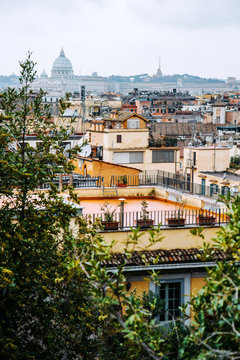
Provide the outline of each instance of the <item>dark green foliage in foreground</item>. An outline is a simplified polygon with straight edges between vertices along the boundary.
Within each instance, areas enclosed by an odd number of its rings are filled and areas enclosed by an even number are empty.
[[[75,208],[63,201],[55,184],[56,175],[60,173],[70,174],[74,168],[70,161],[77,149],[64,152],[61,143],[70,136],[63,127],[55,126],[51,119],[48,107],[42,104],[42,90],[38,95],[31,93],[30,86],[35,76],[34,65],[29,54],[26,61],[21,64],[21,87],[19,91],[10,89],[0,95],[0,108],[4,111],[0,118],[0,194],[1,198],[0,239],[0,359],[60,359],[128,359],[137,360],[143,351],[141,345],[126,338],[119,317],[119,293],[127,301],[124,289],[125,278],[121,267],[117,276],[108,273],[101,263],[110,257],[110,247],[105,245],[98,231],[98,224],[77,217]],[[40,146],[34,147],[27,144],[28,133],[35,133]],[[60,103],[60,113],[70,104],[63,99]],[[37,190],[43,183],[51,186],[47,192]],[[72,188],[68,188],[69,199],[77,200]]]
[[[240,169],[240,156],[238,155],[236,156],[232,156],[230,160],[230,164],[229,167],[235,169]]]
[[[34,64],[29,56],[21,65],[21,87],[19,91],[11,89],[0,95],[0,108],[4,111],[0,118],[0,264],[0,360],[56,359],[141,360],[213,359],[235,360],[240,358],[240,272],[236,262],[240,260],[240,198],[228,199],[230,223],[227,227],[222,228],[216,240],[216,247],[226,252],[232,260],[219,263],[210,270],[206,285],[191,303],[195,315],[194,322],[188,330],[181,321],[171,322],[165,326],[156,320],[162,305],[161,300],[151,293],[139,297],[133,292],[127,292],[124,271],[125,262],[112,275],[102,264],[104,260],[109,259],[111,247],[105,245],[98,231],[98,224],[77,217],[75,208],[62,200],[54,181],[58,173],[69,174],[74,169],[70,161],[76,150],[63,151],[61,143],[69,137],[66,130],[53,124],[47,107],[41,103],[42,92],[37,96],[31,93],[30,86],[34,78]],[[142,234],[133,229],[124,250],[127,259],[132,256],[131,251],[138,242]],[[148,230],[150,245],[161,240],[160,228]],[[28,132],[35,133],[41,145],[35,148],[26,144]],[[49,183],[49,191],[36,191],[42,183]],[[160,274],[153,272],[150,279],[159,285]],[[68,100],[61,100],[60,111],[64,111],[68,104]],[[77,200],[72,188],[68,188],[69,199]],[[205,244],[206,259],[213,251]]]
[[[74,168],[68,160],[73,156],[73,152],[64,153],[60,144],[69,137],[64,128],[55,126],[52,122],[48,107],[42,104],[43,92],[36,96],[29,89],[35,74],[34,65],[29,54],[25,62],[21,63],[21,87],[19,91],[9,89],[0,96],[0,108],[5,111],[0,117],[0,193],[1,197],[0,238],[0,359],[91,359],[98,353],[100,345],[98,335],[102,328],[101,315],[101,306],[93,298],[104,292],[106,274],[102,272],[99,262],[109,254],[102,245],[102,240],[97,234],[95,224],[79,224],[76,215],[76,210],[60,197],[54,182],[56,175],[60,173],[69,174]],[[35,133],[41,146],[31,147],[26,142],[28,133]],[[96,283],[87,280],[88,274],[92,268],[96,268]],[[50,191],[41,192],[35,190],[43,183],[49,183]],[[63,112],[68,103],[62,99],[59,110]],[[75,197],[69,188],[69,196]],[[75,227],[75,236],[71,229]]]
[[[222,227],[215,241],[216,248],[223,250],[232,259],[217,263],[217,266],[208,270],[207,284],[191,302],[193,311],[195,315],[191,333],[191,335],[185,339],[185,345],[182,350],[182,355],[184,359],[193,359],[193,353],[195,353],[195,359],[212,359],[234,360],[240,358],[240,298],[239,294],[240,290],[240,268],[237,263],[240,259],[240,198],[230,199],[230,196],[226,202],[229,209],[230,222],[228,226]],[[206,259],[211,256],[212,252],[207,245],[205,245]]]

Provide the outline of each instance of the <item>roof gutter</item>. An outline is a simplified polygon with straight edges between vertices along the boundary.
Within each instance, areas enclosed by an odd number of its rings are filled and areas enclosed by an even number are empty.
[[[151,270],[172,270],[177,269],[198,268],[203,268],[216,266],[216,262],[193,262],[195,263],[190,263],[160,264],[152,265],[132,266],[128,266],[124,267],[124,272],[148,271]],[[118,267],[110,267],[106,269],[112,272],[116,272],[118,271]]]

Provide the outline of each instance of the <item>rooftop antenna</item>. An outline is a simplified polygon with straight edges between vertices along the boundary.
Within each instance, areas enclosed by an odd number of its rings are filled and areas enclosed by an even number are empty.
[[[86,96],[85,94],[86,90],[85,89],[85,85],[81,85],[80,92],[80,97],[79,112],[76,129],[77,130],[78,128],[81,116],[81,104],[83,109],[82,122],[82,131],[83,135],[79,142],[78,140],[77,146],[78,145],[79,146],[83,144],[84,143],[85,129],[85,100]]]
[[[81,88],[81,99],[83,108],[82,125],[83,138],[84,140],[85,132],[85,116],[86,106],[85,102],[86,98],[86,92],[85,85],[82,85]]]

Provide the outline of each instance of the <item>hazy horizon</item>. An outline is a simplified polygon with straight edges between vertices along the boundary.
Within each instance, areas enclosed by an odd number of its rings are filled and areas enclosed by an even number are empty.
[[[58,56],[62,47],[71,62],[75,75],[89,75],[96,71],[100,76],[121,75],[133,75],[147,73],[151,75],[157,71],[159,55],[161,59],[161,68],[164,75],[187,74],[209,78],[226,79],[229,75],[240,79],[240,69],[238,63],[239,50],[236,45],[236,40],[240,33],[240,24],[239,19],[240,1],[236,0],[97,0],[43,0],[39,3],[28,0],[11,0],[7,2],[0,0],[2,20],[2,52],[0,60],[0,75],[19,74],[19,61],[24,59],[28,50],[33,51],[33,58],[37,63],[38,76],[44,70],[50,75],[53,62]]]

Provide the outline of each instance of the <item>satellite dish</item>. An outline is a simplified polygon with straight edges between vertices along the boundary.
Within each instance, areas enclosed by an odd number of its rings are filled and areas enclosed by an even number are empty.
[[[72,145],[68,144],[64,147],[63,154],[66,156],[68,156],[68,150],[72,149],[71,148],[71,146]]]
[[[9,150],[13,151],[17,151],[18,147],[18,145],[17,141],[14,141],[12,142],[8,145],[9,149]]]
[[[88,145],[86,145],[82,147],[80,152],[78,152],[78,154],[79,156],[86,157],[90,156],[91,152],[91,146],[87,144]]]
[[[81,146],[83,144],[84,140],[83,136],[79,141],[77,141],[76,145],[79,146]]]

